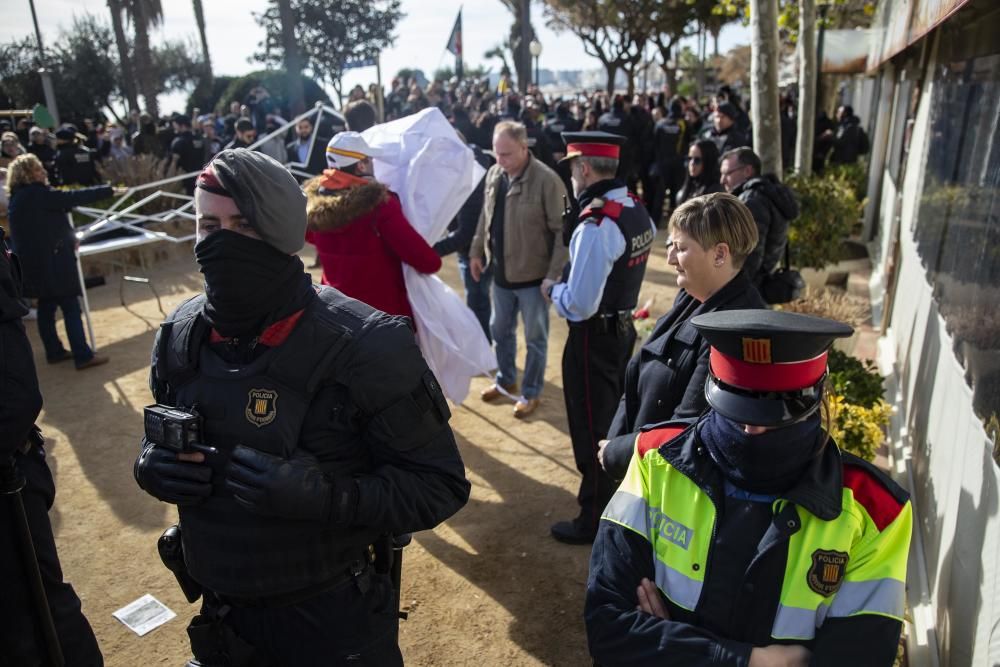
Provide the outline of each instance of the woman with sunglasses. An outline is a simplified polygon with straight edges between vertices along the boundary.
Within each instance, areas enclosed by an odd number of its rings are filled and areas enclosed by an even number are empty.
[[[667,262],[677,271],[677,285],[681,288],[670,311],[658,320],[650,336],[630,361],[626,369],[625,389],[599,457],[612,480],[621,480],[632,456],[635,440],[641,427],[674,419],[697,418],[707,407],[703,389],[709,366],[709,344],[691,324],[690,319],[700,314],[723,310],[765,308],[765,303],[742,270],[743,263],[757,245],[757,229],[749,210],[737,198],[725,193],[715,193],[693,199],[679,206],[671,215]]]
[[[725,191],[720,182],[720,169],[718,149],[713,141],[707,140],[701,140],[692,144],[689,148],[686,161],[687,171],[684,183],[678,194],[677,203],[678,205],[698,196]]]

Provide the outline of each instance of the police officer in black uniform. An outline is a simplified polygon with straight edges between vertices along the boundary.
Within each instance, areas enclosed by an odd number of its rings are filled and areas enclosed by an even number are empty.
[[[205,280],[205,293],[182,304],[161,327],[154,346],[150,383],[159,407],[147,411],[146,434],[134,469],[138,484],[151,495],[179,506],[182,557],[175,553],[176,537],[172,529],[161,540],[162,554],[190,599],[202,594],[202,609],[189,628],[194,656],[201,665],[402,665],[397,640],[397,598],[389,577],[388,536],[435,527],[466,503],[470,487],[448,421],[450,413],[439,386],[420,354],[407,319],[383,314],[330,288],[314,286],[295,252],[303,246],[306,201],[293,176],[273,158],[245,149],[224,149],[199,176],[195,197],[199,240],[194,251]]]
[[[71,585],[64,581],[48,514],[54,500],[54,482],[46,461],[43,440],[35,422],[42,405],[31,347],[21,319],[28,311],[20,300],[21,280],[16,258],[7,249],[4,232],[0,227],[0,479],[0,575],[4,579],[0,598],[0,663],[28,667],[55,664],[55,653],[61,653],[69,666],[103,666],[103,659],[92,630],[81,610],[81,603]],[[46,603],[32,589],[32,579],[40,580]],[[28,561],[25,552],[33,548],[35,564]],[[18,529],[26,524],[31,541]],[[55,630],[51,635],[44,632],[47,625]]]
[[[592,543],[603,508],[614,492],[613,484],[598,462],[598,442],[606,436],[623,390],[625,370],[637,336],[630,316],[636,304],[656,229],[641,203],[629,193],[623,181],[615,177],[624,137],[604,132],[564,133],[574,192],[579,200],[581,222],[571,234],[569,268],[562,282],[544,281],[542,288],[554,304],[558,314],[567,319],[570,327],[562,362],[563,384],[571,438],[577,467],[583,476],[578,496],[581,511],[575,519],[555,523],[551,529],[554,539],[571,544]]]
[[[87,187],[102,184],[96,168],[96,155],[94,151],[79,144],[76,127],[72,125],[65,125],[55,132],[57,144],[54,162],[57,179],[56,183],[60,185],[76,185]]]
[[[173,162],[182,173],[194,172],[199,170],[205,165],[205,139],[200,135],[196,135],[192,132],[190,116],[182,115],[174,116],[173,123],[175,136],[170,145],[170,151]],[[195,178],[184,179],[184,185],[189,195],[194,194],[195,184]]]

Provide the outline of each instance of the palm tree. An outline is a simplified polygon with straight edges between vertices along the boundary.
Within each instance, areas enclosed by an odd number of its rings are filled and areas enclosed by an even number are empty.
[[[130,110],[139,109],[139,105],[135,88],[135,81],[129,51],[129,47],[122,23],[122,0],[106,0],[112,17],[112,23],[121,65],[122,77],[122,88]]]
[[[138,84],[139,89],[145,101],[147,110],[154,118],[158,116],[158,105],[157,101],[158,85],[152,60],[149,38],[149,29],[160,24],[163,18],[163,13],[161,0],[121,0],[123,8],[133,27],[135,35],[135,55]]]
[[[193,8],[202,46],[206,83],[211,86],[213,75],[206,33],[205,22],[202,0],[192,0]]]

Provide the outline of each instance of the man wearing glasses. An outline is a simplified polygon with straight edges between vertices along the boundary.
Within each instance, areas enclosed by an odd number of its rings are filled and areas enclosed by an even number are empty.
[[[740,199],[750,210],[758,229],[758,245],[745,262],[743,270],[758,288],[762,285],[764,278],[773,272],[781,259],[785,247],[789,222],[798,216],[799,208],[793,193],[772,174],[761,175],[761,160],[749,147],[739,147],[723,154],[721,165],[721,182],[726,191]]]

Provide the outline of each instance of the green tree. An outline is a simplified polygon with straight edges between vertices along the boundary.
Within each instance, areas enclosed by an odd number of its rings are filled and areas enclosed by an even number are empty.
[[[614,3],[603,0],[545,0],[547,23],[556,31],[568,30],[582,40],[585,52],[601,61],[607,74],[607,93],[613,94],[617,72],[621,69],[631,72],[641,60],[643,47],[654,32],[653,23],[647,19],[659,10],[660,2],[656,0],[620,0]]]
[[[346,64],[351,61],[371,58],[394,41],[393,31],[401,16],[400,0],[280,0],[290,5],[295,40],[298,46],[302,70],[310,72],[314,79],[330,83],[339,96],[342,92],[341,81]],[[269,0],[270,4],[263,13],[254,13],[254,17],[265,31],[265,37],[253,59],[270,66],[279,67],[286,63],[283,23],[278,0]]]

